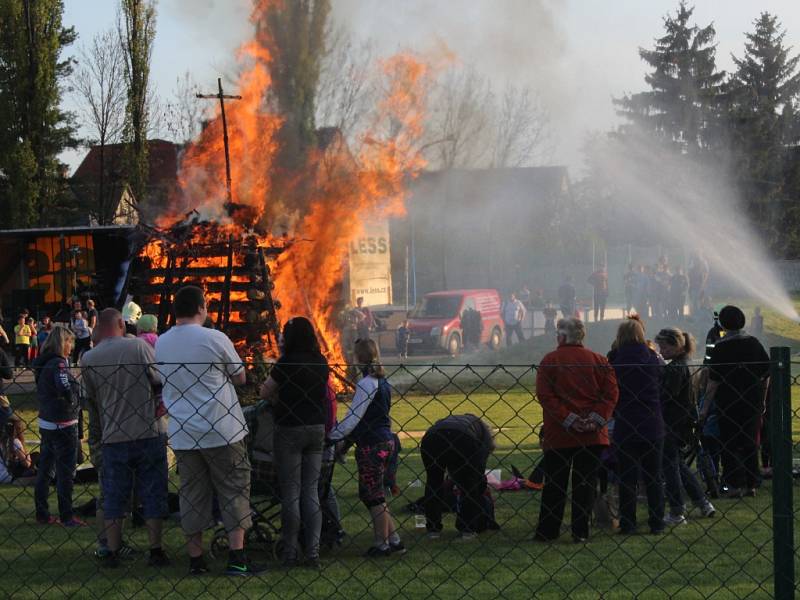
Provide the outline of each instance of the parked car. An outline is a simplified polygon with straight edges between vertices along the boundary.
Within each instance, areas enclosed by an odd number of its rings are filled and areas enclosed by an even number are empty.
[[[486,343],[491,349],[497,349],[501,344],[503,332],[500,293],[493,289],[469,289],[434,292],[425,295],[422,302],[411,314],[409,320],[409,327],[411,334],[409,341],[409,352],[414,353],[431,353],[445,351],[454,357],[462,351],[464,338],[461,328],[461,315],[467,308],[480,312],[482,325],[481,343]]]

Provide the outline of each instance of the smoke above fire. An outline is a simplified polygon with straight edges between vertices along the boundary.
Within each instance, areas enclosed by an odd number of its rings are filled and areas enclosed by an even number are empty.
[[[325,131],[325,140],[309,150],[301,172],[292,177],[280,172],[280,190],[275,190],[280,131],[286,116],[277,113],[271,100],[270,46],[262,30],[242,45],[237,56],[240,72],[236,88],[225,92],[242,96],[225,104],[231,163],[232,203],[228,203],[222,117],[219,106],[200,136],[189,145],[184,154],[179,175],[179,189],[166,212],[157,219],[158,226],[170,226],[190,213],[225,226],[225,231],[256,236],[263,245],[284,245],[273,272],[274,296],[280,303],[279,318],[282,322],[295,316],[307,316],[316,324],[330,359],[340,360],[336,319],[349,242],[361,233],[363,219],[403,214],[406,183],[424,167],[419,148],[431,67],[411,53],[395,55],[379,62],[382,81],[381,95],[365,134],[358,141],[345,140],[335,131]],[[255,1],[251,21],[256,24],[273,2]]]

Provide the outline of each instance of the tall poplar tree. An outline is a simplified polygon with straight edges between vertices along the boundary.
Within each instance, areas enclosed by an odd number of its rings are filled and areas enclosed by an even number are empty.
[[[126,145],[126,166],[127,180],[135,200],[139,204],[146,202],[149,170],[147,136],[151,117],[150,110],[150,64],[156,30],[156,13],[154,0],[121,0],[121,21],[119,26],[125,57],[125,76],[127,87],[127,100],[123,138]]]
[[[5,227],[27,227],[50,224],[65,188],[62,164],[57,156],[66,148],[75,146],[73,117],[61,109],[61,83],[71,72],[71,62],[61,58],[62,50],[76,39],[75,29],[63,27],[63,0],[0,0],[0,125],[0,178],[5,189],[2,216]]]

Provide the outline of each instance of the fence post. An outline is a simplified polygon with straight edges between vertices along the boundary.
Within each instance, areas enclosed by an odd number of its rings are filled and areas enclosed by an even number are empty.
[[[794,598],[795,590],[794,554],[793,506],[792,451],[791,428],[791,362],[790,349],[786,347],[771,347],[771,364],[770,417],[769,428],[773,467],[772,491],[773,511],[773,547],[774,597],[778,600],[789,600]]]

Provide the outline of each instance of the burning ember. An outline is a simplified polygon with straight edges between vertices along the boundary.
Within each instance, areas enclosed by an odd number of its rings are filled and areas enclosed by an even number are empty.
[[[380,64],[385,81],[384,92],[366,135],[352,147],[337,134],[324,146],[311,149],[296,173],[279,166],[279,135],[284,119],[270,110],[269,42],[261,30],[241,48],[239,59],[244,68],[237,85],[241,99],[225,105],[230,146],[233,204],[227,203],[222,125],[220,110],[186,152],[181,164],[180,189],[140,254],[152,267],[146,287],[164,302],[177,283],[192,281],[206,287],[216,323],[233,337],[244,358],[278,353],[273,339],[281,322],[301,314],[316,324],[327,358],[333,363],[343,362],[335,316],[342,300],[341,285],[350,241],[360,235],[363,217],[400,215],[404,210],[405,182],[424,166],[419,147],[429,67],[408,54],[395,56]],[[252,21],[257,24],[271,4],[261,0],[253,11]],[[198,218],[186,224],[183,216],[193,210]]]

